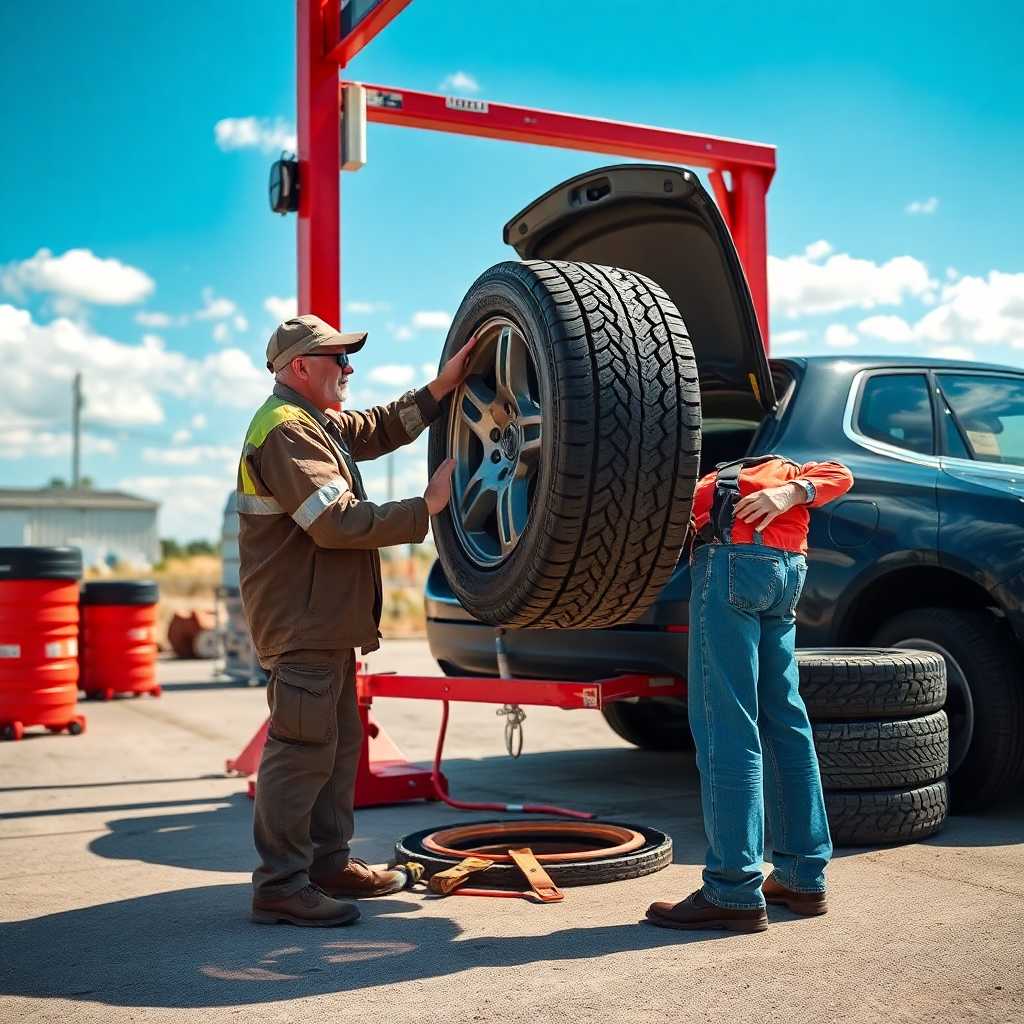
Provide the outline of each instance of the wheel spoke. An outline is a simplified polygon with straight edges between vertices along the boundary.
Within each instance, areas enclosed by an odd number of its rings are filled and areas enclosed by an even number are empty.
[[[527,356],[524,342],[515,335],[511,327],[504,327],[500,333],[496,347],[495,368],[498,396],[502,399],[511,400],[518,404],[521,399],[528,399],[528,383]]]
[[[496,399],[495,393],[481,376],[474,375],[467,378],[462,387],[459,400],[459,415],[463,423],[482,441],[487,442],[489,433],[493,425],[493,417],[492,406]]]
[[[479,530],[483,528],[488,518],[494,514],[498,499],[496,482],[491,473],[491,463],[485,462],[476,471],[463,490],[460,501],[461,520],[464,528],[468,530]]]
[[[528,496],[526,480],[513,475],[498,493],[497,514],[498,536],[503,556],[514,548],[526,526],[528,518]]]

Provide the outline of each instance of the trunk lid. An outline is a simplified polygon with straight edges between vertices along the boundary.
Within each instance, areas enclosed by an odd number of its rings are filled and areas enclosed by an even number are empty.
[[[538,198],[505,224],[503,238],[524,259],[568,260],[614,266],[638,272],[658,282],[675,302],[687,326],[698,363],[702,387],[731,392],[738,416],[745,412],[756,418],[775,407],[776,397],[768,363],[747,283],[733,241],[714,201],[691,171],[678,167],[639,164],[609,166],[571,178]]]

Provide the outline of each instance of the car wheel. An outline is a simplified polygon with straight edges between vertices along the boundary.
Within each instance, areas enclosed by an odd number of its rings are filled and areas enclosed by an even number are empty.
[[[641,749],[656,751],[681,751],[693,749],[693,741],[689,726],[686,706],[675,702],[647,700],[641,700],[636,703],[615,701],[602,708],[602,714],[608,724],[618,736]]]
[[[1020,667],[1021,655],[1005,622],[988,611],[931,608],[905,612],[884,625],[877,633],[874,641],[894,647],[931,651],[941,656],[946,663],[948,690],[945,708],[950,724],[950,781],[954,812],[980,810],[1014,791],[1024,771],[1024,675]]]
[[[451,503],[432,523],[442,567],[459,601],[476,618],[489,624],[528,627],[606,627],[635,620],[649,607],[672,574],[685,538],[698,468],[700,440],[700,395],[694,355],[679,312],[658,284],[626,270],[565,262],[531,261],[493,266],[473,284],[454,319],[441,360],[475,337],[466,380],[444,404],[442,416],[431,426],[428,451],[431,471],[449,456],[455,460]]]

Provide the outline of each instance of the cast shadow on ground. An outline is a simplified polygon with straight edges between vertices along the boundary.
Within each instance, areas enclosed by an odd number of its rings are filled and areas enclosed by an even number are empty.
[[[0,994],[36,998],[73,999],[109,1005],[177,1008],[210,1007],[263,1003],[453,975],[479,967],[504,967],[596,957],[634,949],[679,948],[701,941],[757,939],[720,932],[687,933],[661,930],[638,923],[644,907],[625,905],[622,924],[558,929],[543,935],[489,935],[458,942],[462,928],[449,918],[419,914],[420,903],[386,899],[362,903],[363,918],[354,928],[306,929],[255,926],[247,920],[248,885],[229,884],[169,892],[0,925],[0,947],[6,951],[0,962]],[[566,903],[533,908],[558,920],[572,920]]]

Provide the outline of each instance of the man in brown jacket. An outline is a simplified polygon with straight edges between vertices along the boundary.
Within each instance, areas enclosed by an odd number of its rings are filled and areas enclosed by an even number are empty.
[[[269,674],[270,729],[259,769],[254,821],[255,845],[261,861],[253,876],[252,920],[318,926],[352,924],[360,914],[346,899],[385,895],[400,890],[404,880],[400,872],[375,869],[350,855],[355,775],[362,738],[355,691],[355,652],[378,649],[382,593],[378,547],[423,541],[430,516],[439,513],[450,499],[451,460],[436,470],[422,496],[378,505],[368,501],[355,462],[378,457],[412,441],[440,412],[438,402],[464,379],[471,342],[447,362],[433,382],[391,403],[362,412],[342,411],[352,370],[348,357],[364,345],[366,333],[340,333],[312,314],[286,320],[272,334],[267,349],[267,365],[277,378],[273,392],[249,424],[238,472],[240,580],[243,605],[258,656]]]

